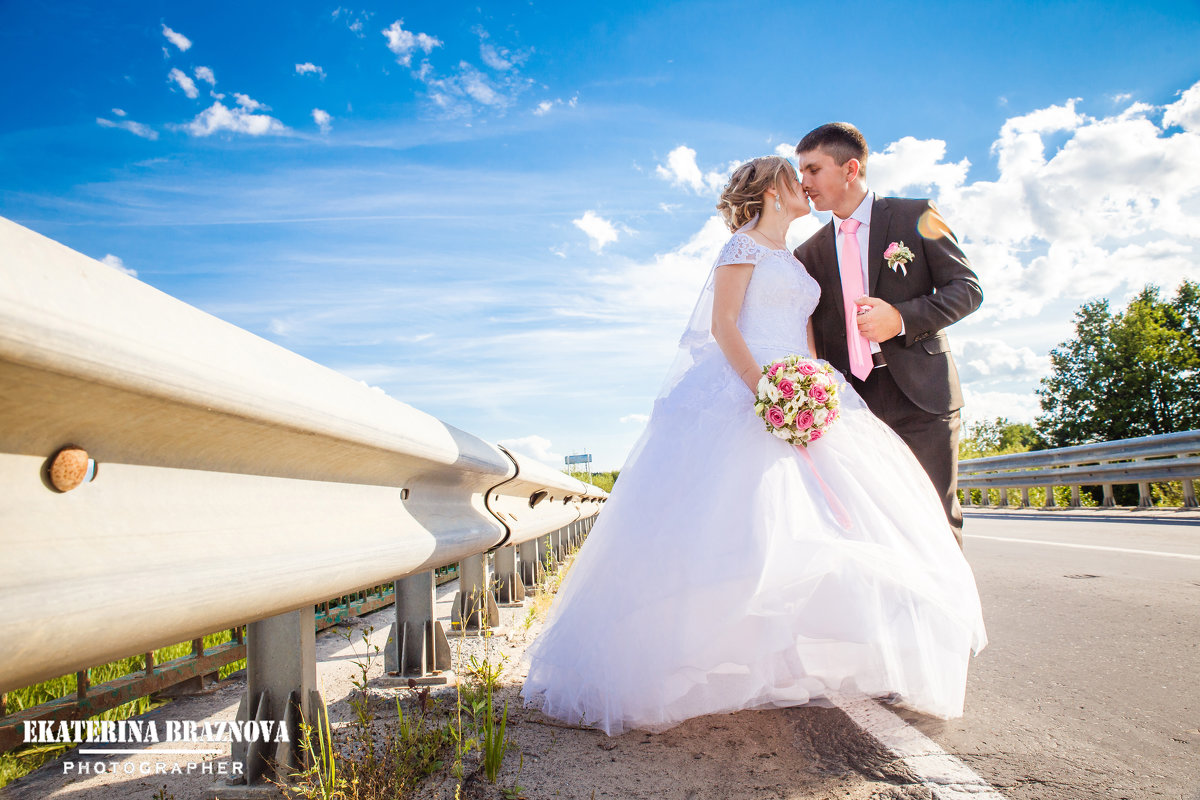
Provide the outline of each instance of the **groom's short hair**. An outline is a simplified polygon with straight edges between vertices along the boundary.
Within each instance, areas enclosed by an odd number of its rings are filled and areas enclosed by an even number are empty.
[[[852,157],[860,162],[860,170],[864,175],[868,156],[868,146],[861,132],[853,124],[842,122],[834,122],[821,125],[804,136],[796,146],[796,153],[799,154],[820,149],[832,157],[839,166],[844,164]]]

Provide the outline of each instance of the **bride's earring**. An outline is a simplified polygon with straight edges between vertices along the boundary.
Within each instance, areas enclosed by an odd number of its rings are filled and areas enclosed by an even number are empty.
[[[774,203],[774,208],[777,212],[783,210],[779,200],[779,196],[776,195]]]

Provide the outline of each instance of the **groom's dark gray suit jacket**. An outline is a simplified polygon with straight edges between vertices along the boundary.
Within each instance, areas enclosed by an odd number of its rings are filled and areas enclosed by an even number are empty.
[[[946,414],[962,407],[963,402],[957,371],[943,329],[977,309],[983,299],[979,283],[950,228],[929,200],[877,197],[872,207],[869,233],[867,294],[896,306],[904,322],[904,333],[879,344],[896,384],[915,405],[932,414]],[[821,356],[849,377],[849,363],[839,267],[835,247],[835,232],[832,220],[793,252],[821,287],[821,297],[813,318],[815,343]],[[905,275],[888,267],[883,252],[891,242],[902,242],[914,253],[914,261],[905,265]]]

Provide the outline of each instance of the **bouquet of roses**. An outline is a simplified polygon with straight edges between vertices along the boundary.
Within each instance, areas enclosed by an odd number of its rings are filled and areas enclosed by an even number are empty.
[[[790,444],[806,446],[822,437],[828,428],[839,416],[839,401],[833,366],[797,355],[789,355],[781,360],[765,365],[756,392],[755,413],[763,419],[769,432]]]

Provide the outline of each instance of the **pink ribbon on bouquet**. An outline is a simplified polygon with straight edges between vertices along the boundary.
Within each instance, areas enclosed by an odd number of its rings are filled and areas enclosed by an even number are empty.
[[[831,511],[839,524],[848,531],[853,529],[853,523],[846,509],[831,488],[826,484],[806,447],[802,445],[794,445],[810,466],[824,494]]]

